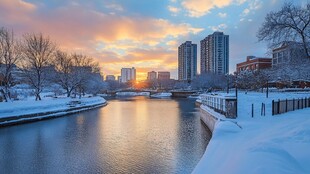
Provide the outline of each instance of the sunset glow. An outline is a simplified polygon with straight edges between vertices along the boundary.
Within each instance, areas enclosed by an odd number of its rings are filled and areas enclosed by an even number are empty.
[[[125,67],[135,67],[137,71],[137,80],[145,80],[148,71],[170,71],[172,78],[177,78],[177,46],[187,40],[191,40],[199,45],[199,41],[216,30],[223,31],[230,36],[230,72],[235,71],[235,64],[243,60],[248,55],[264,56],[267,51],[264,43],[258,43],[255,35],[267,12],[280,6],[284,3],[280,0],[269,1],[265,0],[197,0],[137,1],[118,0],[112,1],[76,1],[72,0],[66,1],[15,0],[0,0],[0,17],[1,27],[13,28],[18,37],[26,33],[40,32],[48,36],[57,43],[59,47],[69,52],[79,52],[93,57],[100,63],[102,74],[120,75],[120,68]]]

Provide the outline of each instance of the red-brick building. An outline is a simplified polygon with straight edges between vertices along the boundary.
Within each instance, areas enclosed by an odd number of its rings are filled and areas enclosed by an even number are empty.
[[[238,63],[236,67],[237,71],[237,73],[239,73],[246,70],[259,70],[269,68],[273,67],[272,66],[272,59],[270,58],[264,58],[252,56],[247,56],[247,58],[245,62]]]

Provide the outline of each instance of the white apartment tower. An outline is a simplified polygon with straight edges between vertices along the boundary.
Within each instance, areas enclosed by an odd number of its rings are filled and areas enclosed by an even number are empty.
[[[136,70],[133,66],[132,68],[122,68],[121,71],[121,82],[124,83],[125,83],[132,80],[135,81],[136,79]]]
[[[213,34],[209,35],[204,39],[200,41],[201,46],[200,51],[201,55],[201,59],[200,66],[201,64],[201,69],[200,73],[204,73],[211,72],[217,74],[225,74],[229,73],[229,35],[224,35],[224,33],[222,32],[214,32]]]
[[[185,80],[189,81],[194,79],[193,78],[197,75],[197,44],[192,44],[192,42],[190,41],[186,41],[178,47],[178,80]]]

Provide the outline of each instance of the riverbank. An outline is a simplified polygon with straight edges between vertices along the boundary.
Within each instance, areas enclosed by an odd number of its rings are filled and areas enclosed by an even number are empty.
[[[261,93],[250,92],[247,94],[239,92],[238,97],[238,118],[233,120],[225,119],[221,121],[217,121],[213,133],[211,141],[209,143],[205,153],[193,172],[198,174],[203,173],[254,173],[310,173],[310,167],[308,164],[310,160],[310,151],[308,147],[310,147],[310,108],[290,112],[272,117],[271,108],[271,104],[272,100],[284,99],[301,98],[309,97],[310,93],[271,93],[268,99]],[[260,111],[262,102],[266,104],[266,116],[261,116]],[[252,114],[251,105],[254,104],[254,116],[252,119]],[[236,124],[230,121],[238,122]]]
[[[103,106],[107,104],[106,100],[101,97],[82,97],[81,99],[75,98],[57,98],[47,97],[40,101],[35,101],[31,99],[19,101],[5,102],[0,102],[0,126],[7,126],[11,125],[24,123],[31,122],[63,116]]]

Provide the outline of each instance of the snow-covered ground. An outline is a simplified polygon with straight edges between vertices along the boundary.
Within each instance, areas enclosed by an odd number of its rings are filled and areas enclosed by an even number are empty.
[[[116,95],[119,96],[149,96],[150,94],[150,92],[117,92]]]
[[[168,92],[162,92],[160,93],[152,94],[151,97],[160,98],[165,98],[173,96],[172,95],[172,93]]]
[[[101,97],[82,97],[81,99],[75,98],[69,98],[65,97],[61,98],[45,97],[43,97],[42,101],[36,101],[31,97],[24,100],[7,102],[0,102],[0,118],[4,118],[8,117],[25,115],[30,114],[49,112],[61,111],[63,110],[72,108],[73,106],[78,107],[87,106],[91,106],[99,104],[103,104],[107,102],[106,101],[105,99]]]
[[[224,121],[217,122],[212,138],[207,148],[205,153],[193,172],[194,174],[206,173],[219,174],[224,173],[249,174],[247,173],[256,174],[284,174],[289,173],[293,174],[310,173],[310,108],[288,112],[284,114],[273,116],[271,114],[271,104],[272,100],[310,97],[310,93],[270,93],[269,98],[265,98],[266,94],[250,92],[247,94],[241,91],[238,95],[238,118],[234,120]],[[260,116],[261,102],[266,103],[266,116]],[[251,108],[252,102],[254,105],[254,118],[251,117]],[[240,128],[231,121],[236,121],[243,128]]]

